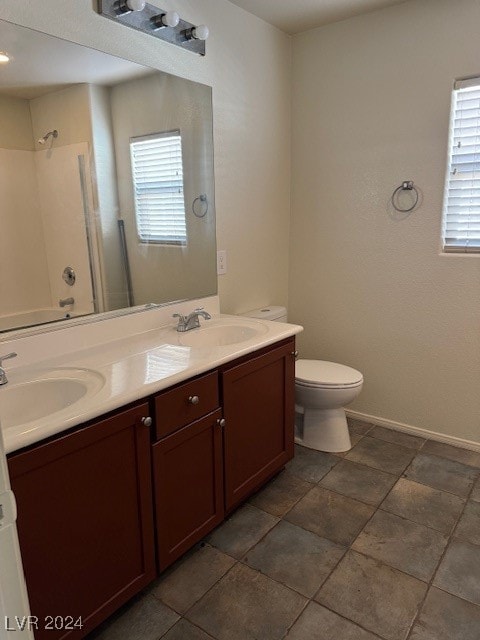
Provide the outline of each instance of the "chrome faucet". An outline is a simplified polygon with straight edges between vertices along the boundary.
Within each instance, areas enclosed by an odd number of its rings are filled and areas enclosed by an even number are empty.
[[[60,299],[59,302],[59,306],[62,307],[63,307],[75,304],[74,303],[74,298],[72,297],[68,297],[70,298]]]
[[[211,315],[202,308],[198,308],[186,316],[177,313],[173,314],[173,318],[178,318],[178,324],[176,328],[177,332],[185,332],[195,328],[201,327],[200,326],[199,318],[200,316],[207,320],[211,319]]]
[[[13,358],[17,356],[17,353],[13,352],[3,356],[0,356],[0,385],[4,385],[8,383],[8,381],[5,370],[2,365],[3,365],[3,361],[9,359]]]

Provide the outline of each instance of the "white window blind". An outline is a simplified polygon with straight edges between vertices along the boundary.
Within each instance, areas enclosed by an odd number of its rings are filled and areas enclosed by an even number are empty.
[[[457,81],[453,94],[450,126],[449,147],[449,155],[444,200],[443,231],[443,249],[448,252],[480,252],[480,78]]]
[[[180,130],[132,138],[130,145],[137,231],[140,241],[146,243],[187,244],[183,178],[182,148]]]

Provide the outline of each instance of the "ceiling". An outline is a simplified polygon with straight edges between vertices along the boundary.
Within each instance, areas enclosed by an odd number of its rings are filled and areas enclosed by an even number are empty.
[[[401,3],[407,0],[264,0],[229,0],[234,4],[259,17],[287,33],[292,35],[330,23],[339,21],[357,15]]]
[[[35,31],[0,20],[0,51],[6,51],[12,60],[8,64],[0,65],[0,94],[26,99],[30,99],[79,83],[86,83],[111,85],[124,80],[151,72],[148,68],[119,58]]]

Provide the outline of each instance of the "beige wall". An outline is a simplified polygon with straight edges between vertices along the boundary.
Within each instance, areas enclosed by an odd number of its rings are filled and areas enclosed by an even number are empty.
[[[33,151],[5,149],[0,148],[0,252],[1,260],[0,283],[0,316],[8,315],[36,309],[48,308],[52,305],[47,262],[39,203],[39,195]],[[0,110],[0,121],[3,114]]]
[[[361,370],[365,377],[364,391],[352,408],[363,413],[480,442],[480,256],[440,255],[440,230],[451,90],[455,78],[480,73],[479,41],[480,3],[476,0],[418,0],[311,31],[293,39],[293,197],[290,285],[290,319],[306,326],[300,341],[301,355],[343,362]],[[395,217],[388,202],[394,188],[408,178],[415,181],[422,193],[422,203],[408,218]]]
[[[53,142],[55,147],[90,141],[92,136],[91,129],[91,120],[89,94],[89,86],[85,84],[79,84],[68,88],[46,94],[30,101],[35,146],[36,150],[43,150],[53,144],[50,137],[45,146],[36,142],[48,132],[55,129],[59,131],[58,138]]]
[[[212,86],[213,90],[217,229],[218,248],[228,251],[228,273],[218,279],[222,311],[239,312],[268,303],[287,304],[288,248],[290,200],[290,40],[288,36],[226,1],[205,0],[200,3],[189,0],[166,0],[160,4],[165,9],[175,9],[190,22],[208,24],[211,30],[206,57],[201,57],[120,26],[97,15],[92,3],[75,0],[46,0],[38,5],[30,0],[18,0],[2,4],[0,18],[8,20],[87,45]]]
[[[8,315],[40,308],[47,308],[51,306],[51,296],[39,203],[38,187],[33,149],[34,145],[29,100],[0,96],[0,219],[1,223],[0,244],[0,254],[2,258],[2,264],[0,280],[0,315]]]
[[[34,150],[34,143],[29,101],[24,99],[0,95],[0,147],[4,149],[27,150]]]

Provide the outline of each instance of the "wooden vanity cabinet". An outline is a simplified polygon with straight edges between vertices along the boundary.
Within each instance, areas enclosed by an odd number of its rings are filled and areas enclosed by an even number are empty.
[[[18,506],[18,531],[32,614],[39,618],[39,630],[34,632],[36,640],[53,640],[82,638],[156,577],[151,490],[151,451],[150,430],[141,420],[148,415],[148,404],[143,403],[45,443],[11,456],[8,461],[11,482]],[[75,623],[80,617],[84,628],[59,629],[43,630],[50,617],[61,616],[60,627],[72,618]]]
[[[257,356],[251,355],[238,363],[223,369],[221,378],[223,410],[226,423],[224,434],[225,502],[227,512],[237,506],[287,463],[294,456],[294,392],[295,340],[290,340],[279,346],[274,346]]]
[[[218,374],[214,371],[188,381],[157,395],[154,400],[155,409],[156,437],[161,439],[153,445],[153,474],[155,513],[157,536],[157,560],[160,572],[164,569],[202,538],[224,519],[223,482],[222,413],[219,407]]]

